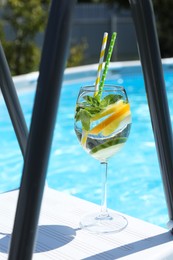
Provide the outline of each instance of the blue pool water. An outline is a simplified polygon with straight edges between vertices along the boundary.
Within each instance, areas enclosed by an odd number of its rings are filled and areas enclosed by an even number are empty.
[[[156,151],[152,130],[141,68],[135,66],[124,68],[118,67],[112,68],[109,73],[107,82],[113,82],[126,88],[131,106],[133,122],[129,139],[124,148],[109,161],[108,184],[108,207],[155,224],[165,227],[168,219],[166,205]],[[101,195],[101,179],[99,162],[89,156],[80,146],[73,130],[73,118],[76,98],[81,85],[93,83],[97,72],[91,67],[87,72],[82,72],[66,74],[64,80],[62,89],[50,158],[47,177],[47,181],[49,186],[56,189],[99,204]],[[3,99],[1,96],[0,104],[0,192],[19,187],[22,170],[23,160]],[[27,91],[19,91],[19,98],[29,128],[34,99],[36,80],[30,80],[24,84],[27,85]],[[173,120],[173,68],[169,64],[164,71],[166,86],[170,108],[171,120]]]

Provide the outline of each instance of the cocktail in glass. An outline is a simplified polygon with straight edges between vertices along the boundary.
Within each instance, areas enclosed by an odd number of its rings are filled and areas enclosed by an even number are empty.
[[[127,225],[127,221],[125,217],[114,212],[110,214],[107,208],[106,195],[107,171],[108,159],[118,152],[125,144],[129,135],[131,124],[131,114],[130,107],[126,92],[124,88],[120,86],[108,85],[104,85],[101,95],[97,93],[94,86],[85,86],[80,89],[76,104],[74,128],[78,139],[84,150],[101,163],[103,178],[103,186],[101,208],[100,212],[92,213],[85,216],[81,219],[80,227],[96,233],[101,233],[118,232],[124,229]]]

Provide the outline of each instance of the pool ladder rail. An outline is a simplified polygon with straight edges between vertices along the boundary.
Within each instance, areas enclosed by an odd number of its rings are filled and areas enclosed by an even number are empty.
[[[164,78],[158,39],[152,3],[152,1],[148,0],[129,0],[131,7],[138,44],[138,47],[141,61],[145,84],[153,130],[157,152],[163,184],[167,205],[169,217],[168,227],[172,232],[173,226],[173,139],[171,123],[167,98]]]
[[[60,94],[61,86],[66,63],[67,51],[69,43],[71,25],[73,12],[75,4],[75,0],[52,0],[49,15],[42,51],[42,55],[40,65],[39,74],[34,105],[30,129],[29,134],[12,79],[2,46],[0,48],[0,67],[1,77],[0,82],[2,91],[11,119],[24,159],[24,164],[16,212],[9,252],[8,260],[28,260],[32,259],[33,250],[38,221],[44,188],[50,151],[54,127]]]

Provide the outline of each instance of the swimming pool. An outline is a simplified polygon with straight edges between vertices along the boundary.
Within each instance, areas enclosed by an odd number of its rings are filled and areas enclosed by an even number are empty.
[[[116,63],[111,65],[107,78],[107,82],[113,82],[126,88],[131,106],[133,119],[131,131],[129,138],[124,148],[115,156],[109,161],[108,188],[108,207],[164,227],[168,219],[166,206],[161,179],[149,113],[141,68],[138,63],[126,64]],[[61,95],[50,158],[47,177],[47,181],[49,186],[56,189],[99,204],[100,203],[101,181],[99,162],[89,156],[82,148],[79,144],[73,129],[73,120],[75,103],[78,92],[81,85],[93,83],[95,80],[97,66],[93,65],[91,66],[66,70]],[[4,102],[2,97],[0,97],[0,180],[0,192],[12,189],[19,186],[22,169],[23,160]],[[19,77],[14,79],[25,118],[29,127],[35,92],[36,81],[38,74],[34,73],[23,77]],[[166,86],[169,100],[171,119],[173,123],[173,61],[164,61],[164,70]]]

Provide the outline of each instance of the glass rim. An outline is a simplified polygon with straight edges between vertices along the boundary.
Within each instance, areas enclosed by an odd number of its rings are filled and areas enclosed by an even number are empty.
[[[119,85],[113,84],[104,84],[104,86],[102,90],[103,91],[109,92],[110,91],[114,90],[119,91],[117,90],[121,91],[124,91],[125,89],[124,87]],[[84,85],[86,86],[82,86],[81,89],[81,90],[85,90],[86,92],[86,90],[90,92],[94,92],[96,91],[95,89],[95,85]]]

